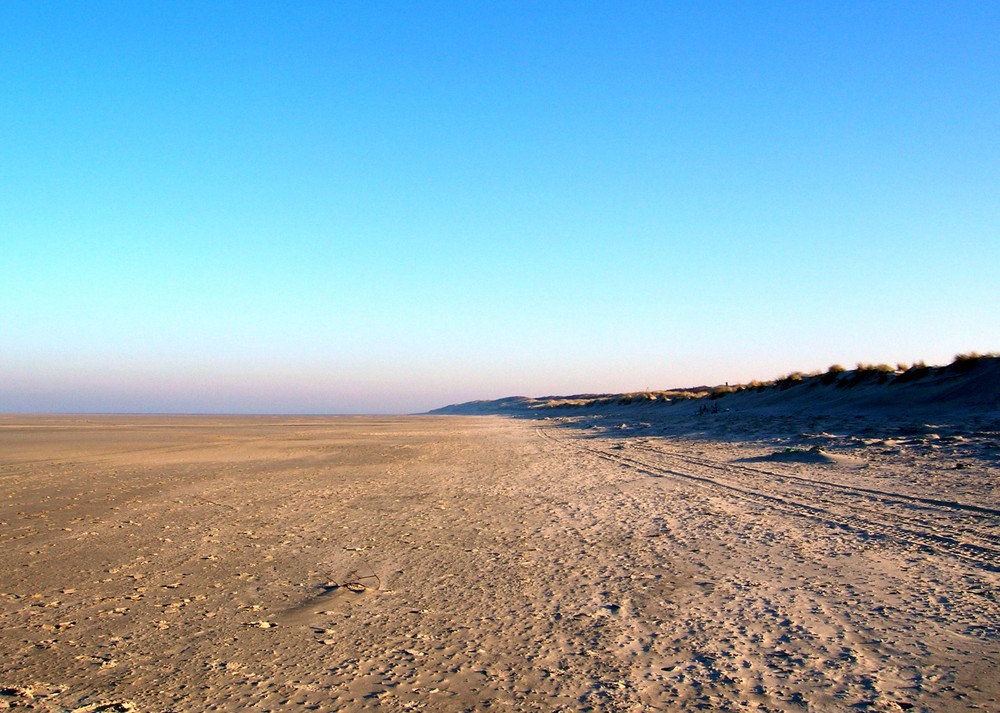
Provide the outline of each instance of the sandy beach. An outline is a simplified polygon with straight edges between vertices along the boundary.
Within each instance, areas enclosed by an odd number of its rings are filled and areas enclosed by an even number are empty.
[[[427,710],[508,710],[955,711],[1000,709],[1000,606],[997,601],[1000,507],[998,433],[981,425],[854,421],[692,417],[682,425],[606,413],[532,418],[437,416],[379,418],[0,416],[0,537],[5,564],[0,577],[0,706],[46,711]]]
[[[48,713],[560,713],[1000,713],[1000,41],[1000,0],[832,2],[107,2],[0,0],[0,198],[0,710]]]

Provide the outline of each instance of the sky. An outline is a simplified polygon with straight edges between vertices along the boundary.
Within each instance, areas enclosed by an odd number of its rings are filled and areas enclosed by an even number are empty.
[[[949,362],[957,352],[1000,350],[1000,3],[986,2],[83,2],[0,2],[0,412],[407,413],[461,401],[507,396],[629,391],[745,381],[862,362]]]

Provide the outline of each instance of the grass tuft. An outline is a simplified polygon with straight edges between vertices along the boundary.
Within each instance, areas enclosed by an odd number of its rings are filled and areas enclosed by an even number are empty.
[[[965,373],[971,371],[987,361],[995,358],[1000,357],[999,353],[990,353],[982,354],[975,351],[956,355],[953,362],[945,368],[961,373]]]
[[[841,374],[847,371],[842,365],[833,363],[821,377],[821,382],[825,385],[829,385],[837,381]]]

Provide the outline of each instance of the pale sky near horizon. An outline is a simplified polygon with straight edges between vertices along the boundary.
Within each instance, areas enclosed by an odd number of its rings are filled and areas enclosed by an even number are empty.
[[[956,352],[1000,350],[1000,2],[570,2],[132,3],[39,1],[0,3],[0,412],[390,413],[420,411],[459,401],[514,395],[623,391],[743,381],[861,361],[947,363]]]

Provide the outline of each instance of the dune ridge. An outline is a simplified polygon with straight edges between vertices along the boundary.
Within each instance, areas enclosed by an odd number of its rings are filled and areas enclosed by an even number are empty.
[[[878,411],[887,414],[894,412],[940,414],[957,411],[1000,412],[1000,355],[959,355],[950,365],[930,366],[919,364],[903,368],[884,365],[860,365],[851,371],[835,366],[826,371],[808,374],[797,372],[769,381],[735,385],[703,386],[665,390],[610,394],[588,394],[532,397],[514,396],[493,400],[479,400],[450,405],[432,410],[430,414],[472,415],[484,414],[540,416],[540,412],[631,411],[639,407],[672,408],[662,413],[665,418],[675,411],[679,415],[709,409],[713,412],[728,411],[799,414]]]

